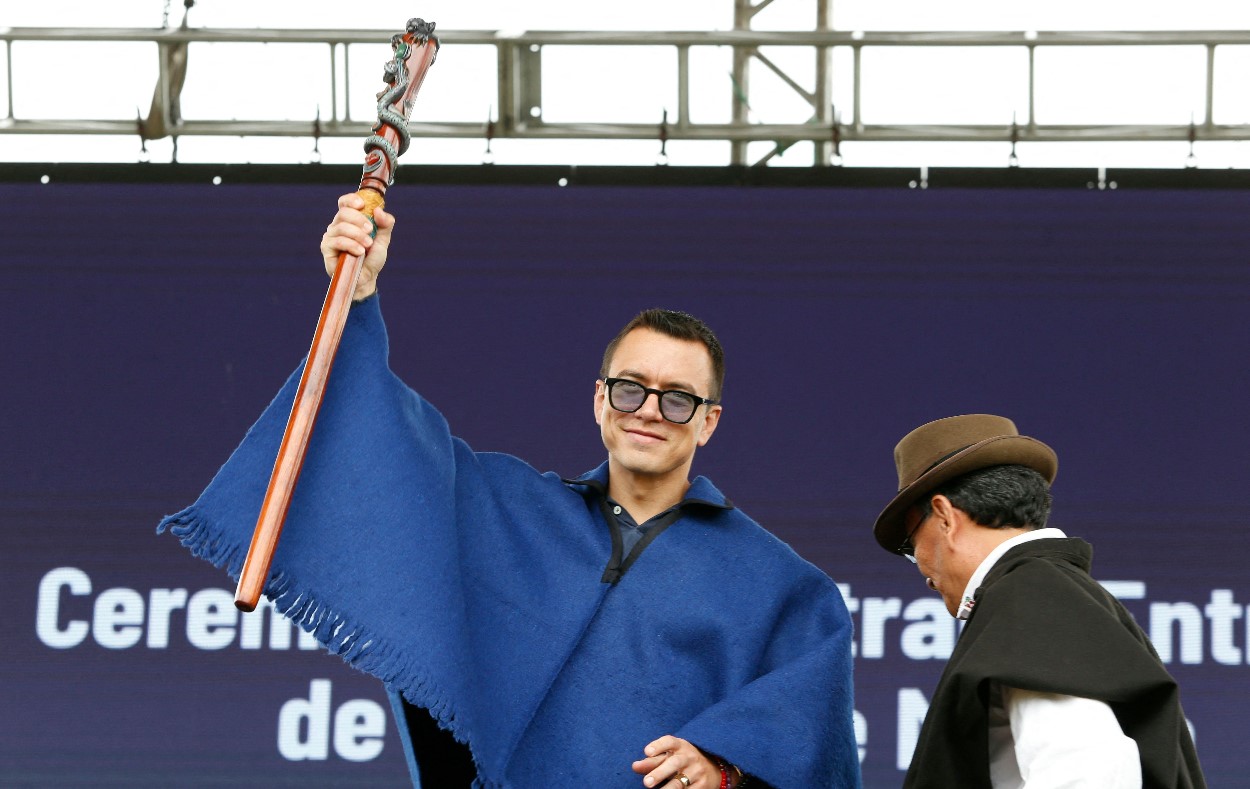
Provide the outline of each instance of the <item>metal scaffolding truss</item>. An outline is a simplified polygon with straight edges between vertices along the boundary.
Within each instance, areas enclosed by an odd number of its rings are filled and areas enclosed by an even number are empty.
[[[1250,45],[1250,31],[1127,32],[851,32],[830,28],[830,0],[818,0],[815,30],[781,32],[752,30],[752,20],[770,1],[735,0],[735,29],[727,31],[615,32],[439,30],[443,45],[481,45],[495,48],[497,119],[490,123],[412,120],[413,136],[467,138],[685,140],[729,141],[732,165],[747,164],[747,144],[767,140],[777,147],[753,164],[764,164],[775,153],[801,140],[814,143],[814,165],[838,163],[840,144],[853,141],[1012,142],[1250,140],[1250,124],[1216,124],[1213,120],[1217,47]],[[7,113],[0,120],[0,134],[69,134],[138,135],[145,139],[202,135],[312,137],[359,137],[362,118],[350,118],[352,84],[346,77],[354,46],[388,41],[393,31],[199,29],[185,27],[176,29],[0,28],[7,62]],[[1139,125],[1048,125],[1035,121],[1036,52],[1043,47],[1113,47],[1170,46],[1198,48],[1205,53],[1205,105],[1189,124]],[[865,124],[861,112],[863,51],[890,47],[933,48],[966,47],[1020,48],[1027,54],[1027,111],[1014,122],[999,124]],[[178,107],[191,43],[324,44],[329,66],[330,111],[314,122],[286,120],[190,120],[182,118]],[[42,119],[26,116],[14,100],[13,46],[22,42],[143,42],[157,45],[159,73],[149,114],[136,120]],[[549,122],[543,119],[543,53],[550,48],[570,45],[612,47],[661,46],[675,49],[677,107],[662,123]],[[724,99],[732,109],[729,123],[700,123],[690,120],[691,50],[702,47],[728,48],[732,53],[732,84]],[[751,63],[769,70],[811,107],[811,117],[802,123],[757,123],[749,120]],[[833,54],[840,49],[850,51],[851,104],[835,110],[833,100]],[[760,50],[772,47],[801,48],[811,53],[809,73],[783,68]]]

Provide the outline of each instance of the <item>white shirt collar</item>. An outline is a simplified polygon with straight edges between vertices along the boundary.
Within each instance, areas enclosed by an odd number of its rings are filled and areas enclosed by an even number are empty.
[[[965,620],[970,617],[976,603],[974,596],[985,577],[1003,554],[1015,546],[1034,540],[1052,538],[1063,538],[1067,535],[1059,528],[1043,528],[1026,532],[1011,538],[1001,543],[982,561],[966,586],[957,614],[957,619]]]

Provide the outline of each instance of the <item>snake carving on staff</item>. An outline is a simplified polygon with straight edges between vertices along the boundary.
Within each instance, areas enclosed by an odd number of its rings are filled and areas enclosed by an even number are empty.
[[[396,33],[391,42],[394,53],[393,59],[385,64],[383,80],[390,87],[377,94],[377,121],[372,128],[373,134],[366,139],[364,146],[366,157],[364,172],[367,174],[379,169],[384,155],[389,166],[390,174],[387,184],[393,183],[398,157],[406,153],[411,141],[411,136],[407,128],[407,119],[410,114],[412,101],[415,96],[404,97],[410,82],[408,71],[404,64],[410,52],[404,36]],[[433,34],[436,23],[413,17],[407,24],[407,32],[418,42],[424,46]],[[380,133],[388,126],[398,134],[398,148]],[[402,102],[403,114],[394,110],[393,105]],[[437,51],[437,38],[436,43],[435,60]]]

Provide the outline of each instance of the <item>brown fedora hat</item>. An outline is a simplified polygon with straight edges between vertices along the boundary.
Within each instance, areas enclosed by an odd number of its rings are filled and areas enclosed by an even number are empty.
[[[1014,423],[1008,418],[982,414],[951,417],[930,422],[908,433],[895,447],[894,456],[898,477],[898,493],[879,515],[873,530],[877,542],[889,552],[897,554],[906,537],[905,514],[910,507],[926,494],[948,481],[973,471],[997,465],[1021,465],[1036,470],[1049,482],[1053,482],[1057,471],[1057,456],[1049,446],[1035,439],[1020,435]]]

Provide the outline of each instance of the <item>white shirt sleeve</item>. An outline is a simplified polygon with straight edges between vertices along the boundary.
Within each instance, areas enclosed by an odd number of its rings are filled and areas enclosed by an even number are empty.
[[[1001,696],[1014,746],[1014,752],[1022,787],[1029,789],[1141,789],[1142,783],[1139,752],[1135,741],[1123,733],[1110,707],[1104,702],[1078,697],[1029,691],[1003,686]]]

